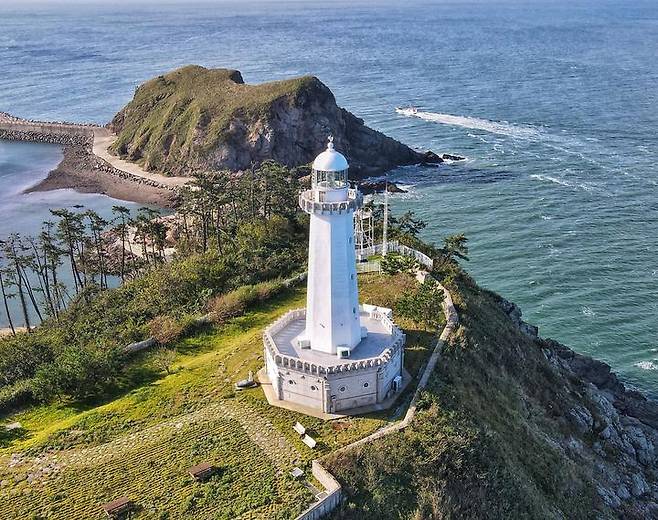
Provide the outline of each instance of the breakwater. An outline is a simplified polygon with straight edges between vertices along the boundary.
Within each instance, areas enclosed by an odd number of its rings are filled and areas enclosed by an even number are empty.
[[[110,163],[114,160],[107,151],[107,147],[103,146],[103,150],[94,145],[98,143],[112,143],[112,135],[106,128],[92,124],[79,124],[67,122],[51,122],[22,119],[0,111],[0,139],[55,144],[63,146],[65,150],[65,158],[63,163],[73,160],[76,166],[76,170],[84,171],[111,176],[117,179],[172,192],[177,192],[182,182],[159,175],[150,173],[143,170],[136,165],[130,165],[125,169],[118,168]],[[98,153],[102,153],[105,157],[100,157]]]

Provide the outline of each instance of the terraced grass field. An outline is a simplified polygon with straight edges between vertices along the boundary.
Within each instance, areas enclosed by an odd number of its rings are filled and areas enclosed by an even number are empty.
[[[154,369],[151,353],[135,359],[123,392],[102,403],[60,403],[36,407],[0,419],[4,422],[20,422],[22,427],[14,437],[0,444],[0,519],[45,518],[73,520],[104,518],[100,505],[125,495],[138,506],[133,518],[154,518],[273,519],[294,517],[315,499],[311,490],[288,475],[294,465],[308,470],[310,460],[368,434],[402,414],[410,389],[391,412],[327,422],[269,406],[260,388],[234,393],[233,383],[262,367],[262,328],[289,309],[304,305],[305,290],[295,289],[222,326],[204,330],[179,342],[171,375]],[[390,306],[414,282],[409,276],[366,275],[360,278],[362,300]],[[434,345],[433,334],[408,329],[407,368],[415,376]],[[220,469],[207,483],[196,483],[187,473],[188,467],[208,461]],[[319,442],[314,452],[301,442],[290,426],[299,419]]]

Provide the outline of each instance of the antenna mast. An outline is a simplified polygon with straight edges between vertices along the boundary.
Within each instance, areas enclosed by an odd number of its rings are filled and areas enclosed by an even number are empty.
[[[382,256],[386,256],[388,251],[388,241],[387,237],[388,233],[388,182],[386,177],[385,187],[384,200],[383,227],[382,248]]]

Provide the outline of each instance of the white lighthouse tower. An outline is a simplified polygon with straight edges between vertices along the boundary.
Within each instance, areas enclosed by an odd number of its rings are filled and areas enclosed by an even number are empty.
[[[334,149],[333,140],[329,138],[327,149],[319,154],[313,163],[311,188],[300,193],[299,206],[310,215],[310,228],[306,308],[290,310],[265,329],[263,337],[265,367],[258,374],[268,401],[273,405],[300,411],[323,418],[329,418],[348,413],[363,413],[391,406],[407,380],[403,376],[405,334],[394,323],[391,309],[359,303],[354,236],[354,212],[362,206],[363,198],[357,189],[350,189],[348,183],[348,163],[344,156]]]
[[[301,341],[313,350],[345,356],[363,339],[360,321],[354,238],[354,213],[362,204],[363,199],[358,191],[348,189],[348,163],[344,156],[335,150],[331,136],[327,148],[313,161],[311,190],[303,192],[300,197],[300,205],[310,216],[309,256],[308,261],[308,284],[305,333]]]

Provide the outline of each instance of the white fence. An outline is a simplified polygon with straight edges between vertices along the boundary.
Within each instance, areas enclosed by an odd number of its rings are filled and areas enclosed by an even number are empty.
[[[414,258],[421,264],[430,269],[433,269],[433,260],[428,255],[401,244],[397,241],[392,241],[388,243],[387,252],[394,252]],[[356,251],[357,258],[367,258],[374,255],[383,254],[383,243],[365,248],[361,248]],[[357,265],[357,272],[369,272],[367,271],[359,271],[358,264]]]
[[[356,272],[360,273],[381,272],[381,266],[379,261],[369,261],[367,262],[357,262],[356,267]]]

